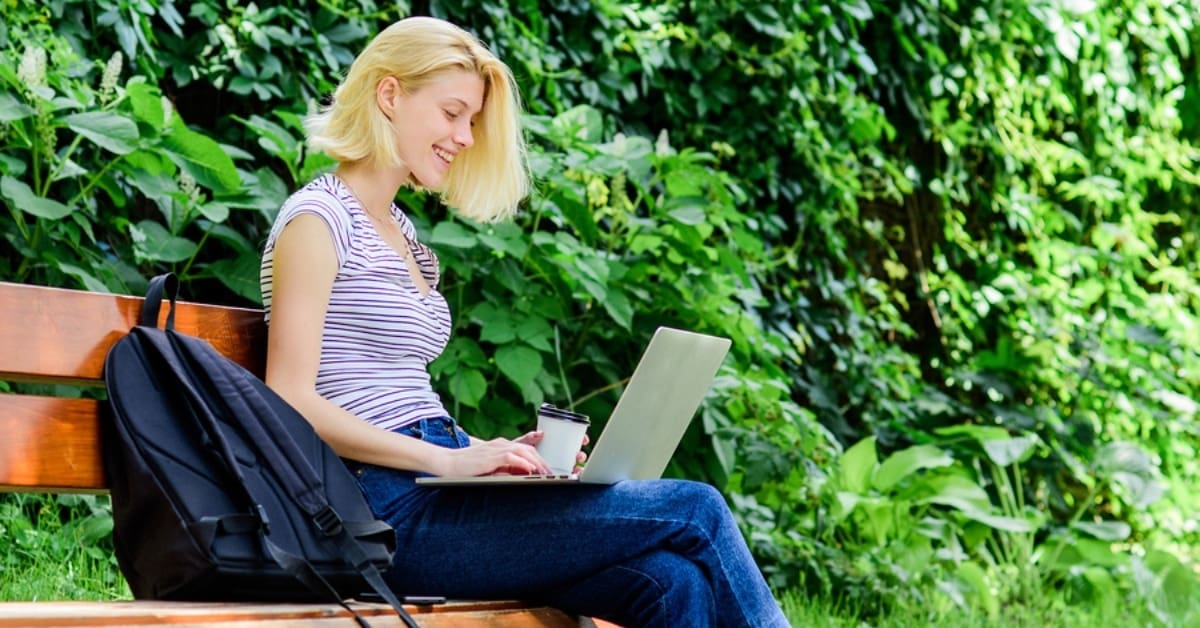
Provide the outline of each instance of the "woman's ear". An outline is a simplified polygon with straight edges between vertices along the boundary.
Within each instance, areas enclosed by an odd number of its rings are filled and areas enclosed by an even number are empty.
[[[378,82],[376,89],[376,98],[377,106],[390,121],[393,117],[398,98],[403,94],[398,81],[395,77],[387,76]]]

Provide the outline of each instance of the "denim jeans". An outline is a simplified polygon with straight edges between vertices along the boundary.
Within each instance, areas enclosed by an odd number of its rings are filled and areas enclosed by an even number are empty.
[[[788,626],[752,557],[720,493],[705,483],[679,480],[627,481],[610,486],[566,486],[428,487],[415,484],[416,473],[347,461],[376,516],[396,528],[397,548],[393,565],[386,575],[391,587],[401,594],[433,594],[476,599],[516,598],[547,604],[571,613],[606,619],[625,626],[771,626]],[[450,418],[422,420],[399,431],[440,446],[458,448],[469,446],[468,437]]]

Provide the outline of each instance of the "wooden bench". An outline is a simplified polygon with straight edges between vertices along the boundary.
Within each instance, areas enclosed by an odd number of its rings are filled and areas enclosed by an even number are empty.
[[[136,323],[143,298],[0,282],[0,381],[101,387],[103,363],[108,349]],[[99,402],[86,398],[0,393],[0,492],[101,493],[106,491],[100,444]],[[171,623],[300,626],[355,626],[349,611],[336,604],[191,603],[151,601],[89,602],[0,602],[0,626],[125,625]],[[180,302],[175,317],[177,330],[205,339],[224,354],[261,376],[265,360],[266,330],[259,310]],[[421,626],[578,626],[581,622],[555,609],[529,606],[515,601],[451,601],[445,604],[405,607]],[[353,602],[353,606],[375,626],[403,625],[387,605]]]

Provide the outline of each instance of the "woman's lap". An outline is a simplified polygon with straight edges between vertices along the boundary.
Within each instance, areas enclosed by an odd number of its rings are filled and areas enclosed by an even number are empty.
[[[396,591],[410,594],[433,593],[455,597],[540,599],[575,612],[622,619],[633,624],[645,624],[635,616],[617,617],[603,609],[606,603],[616,607],[641,606],[647,615],[674,609],[655,609],[665,603],[697,605],[687,616],[694,626],[698,609],[710,605],[750,617],[752,625],[773,625],[782,619],[718,491],[705,484],[680,480],[629,481],[609,486],[568,485],[432,488],[415,484],[415,473],[350,463],[376,515],[397,529],[397,554],[387,578]],[[670,594],[657,598],[629,590],[654,588],[653,581]],[[418,427],[416,432],[433,442],[454,437],[439,434],[431,438]],[[689,563],[697,567],[688,573],[680,566]],[[695,591],[710,591],[708,601]]]

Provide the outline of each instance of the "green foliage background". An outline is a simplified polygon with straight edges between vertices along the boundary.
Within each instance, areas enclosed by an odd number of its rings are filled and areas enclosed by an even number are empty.
[[[300,118],[326,96],[371,34],[404,14],[433,14],[478,32],[514,69],[526,101],[536,190],[515,223],[483,227],[454,218],[430,198],[406,191],[400,198],[441,256],[457,338],[434,369],[437,386],[466,425],[481,436],[520,431],[537,401],[569,402],[602,418],[653,328],[665,324],[730,336],[735,347],[669,472],[723,487],[773,585],[848,597],[866,614],[931,597],[994,609],[1045,586],[1083,602],[1137,594],[1167,624],[1194,618],[1194,582],[1200,327],[1196,198],[1200,97],[1196,0],[798,1],[791,2],[467,0],[463,2],[95,0],[0,1],[0,279],[138,294],[151,274],[172,269],[191,300],[255,304],[259,250],[271,219],[286,195],[330,164],[302,148]]]

